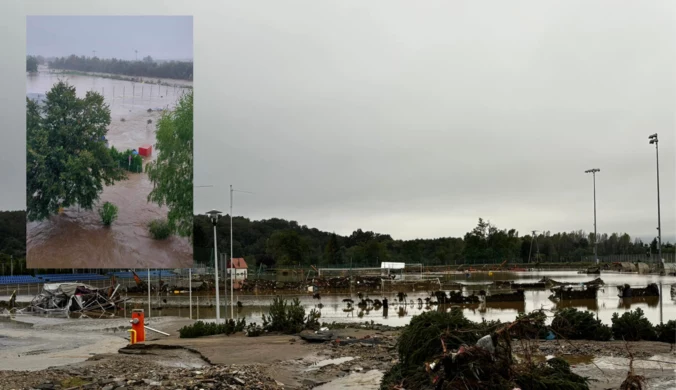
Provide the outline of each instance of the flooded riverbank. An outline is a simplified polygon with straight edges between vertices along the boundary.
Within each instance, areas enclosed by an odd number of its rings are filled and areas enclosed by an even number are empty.
[[[128,173],[128,179],[104,188],[97,206],[89,211],[74,207],[64,209],[62,213],[43,221],[27,223],[27,265],[32,268],[183,268],[192,264],[192,247],[187,239],[174,237],[161,241],[153,240],[148,231],[147,224],[154,219],[165,218],[169,209],[147,202],[147,197],[153,187],[146,173]],[[89,90],[102,94],[111,112],[111,122],[107,136],[110,145],[122,151],[129,149],[137,150],[143,145],[155,145],[155,124],[161,115],[161,109],[172,109],[178,100],[188,90],[184,88],[154,85],[85,75],[63,75],[43,71],[35,74],[28,74],[26,79],[27,93],[43,95],[59,80],[63,80],[74,86],[79,97],[84,97]],[[97,207],[106,202],[111,202],[119,208],[117,220],[108,228],[103,228]],[[144,160],[144,164],[154,160],[155,150],[152,155]]]

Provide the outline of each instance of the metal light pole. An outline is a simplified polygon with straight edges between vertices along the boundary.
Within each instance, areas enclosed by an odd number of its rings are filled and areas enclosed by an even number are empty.
[[[234,318],[234,293],[233,262],[233,217],[232,213],[233,205],[233,189],[231,184],[230,186],[230,242],[231,246],[230,257],[230,274],[231,296],[231,318],[235,319]]]
[[[596,201],[595,178],[595,174],[601,170],[597,168],[593,168],[595,169],[586,170],[585,173],[592,173],[593,177],[594,195],[594,249],[595,263],[597,264],[599,263],[597,251],[597,233],[596,210]]]
[[[656,152],[657,179],[657,197],[658,219],[658,228],[657,226],[658,234],[658,251],[659,261],[662,262],[661,234],[660,201],[659,178],[659,165],[658,142],[658,137],[657,133],[656,133],[649,136],[649,144],[655,144]]]
[[[220,323],[220,304],[219,289],[218,266],[217,241],[217,231],[216,229],[218,220],[222,212],[215,210],[210,210],[207,214],[211,220],[213,225],[214,231],[214,245],[215,273],[216,295],[216,319],[217,323]]]

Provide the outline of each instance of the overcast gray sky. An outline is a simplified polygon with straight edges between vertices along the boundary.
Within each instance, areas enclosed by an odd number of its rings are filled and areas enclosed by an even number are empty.
[[[184,60],[193,58],[193,16],[27,16],[26,21],[26,49],[28,55],[41,55],[47,57],[60,57],[75,54],[79,56],[92,56],[95,49],[97,57],[133,60],[137,57],[134,50],[138,50],[138,59],[149,55],[155,59]]]
[[[503,228],[517,228],[523,235],[532,230],[569,231],[575,229],[593,230],[593,180],[584,170],[599,167],[597,176],[598,228],[600,232],[629,232],[632,236],[655,237],[657,224],[655,150],[648,142],[648,135],[657,132],[660,136],[662,220],[665,241],[676,237],[674,163],[676,88],[676,34],[673,1],[607,3],[598,1],[520,2],[433,1],[416,3],[392,1],[346,2],[290,2],[259,6],[250,2],[231,2],[218,17],[200,18],[199,24],[219,23],[222,40],[217,61],[204,55],[200,65],[206,74],[219,69],[223,75],[219,83],[222,109],[207,114],[210,128],[196,127],[196,185],[216,184],[221,187],[195,189],[196,209],[227,208],[227,183],[256,194],[236,194],[234,214],[256,218],[284,217],[312,227],[347,234],[358,228],[391,234],[396,238],[463,236],[482,216]],[[200,79],[196,88],[198,95],[210,87]]]
[[[583,170],[600,167],[597,177],[598,224],[599,232],[625,232],[648,239],[656,236],[655,148],[648,144],[648,135],[657,132],[660,138],[663,239],[676,240],[676,125],[676,4],[672,1],[579,1],[428,1],[415,3],[393,0],[322,2],[303,0],[244,2],[152,2],[86,3],[65,0],[26,7],[26,13],[91,13],[96,6],[106,13],[130,12],[151,14],[158,10],[195,16],[195,184],[216,186],[195,189],[195,210],[228,209],[228,184],[256,194],[235,193],[234,213],[256,219],[278,217],[346,235],[358,228],[391,234],[395,238],[462,236],[482,217],[503,228],[517,228],[522,235],[531,230],[593,230],[592,178]],[[0,209],[25,204],[23,191],[14,186],[0,190]],[[16,90],[17,100],[6,100],[7,114],[21,112],[22,85],[13,83],[15,73],[7,73],[6,83]],[[135,39],[111,41],[130,57],[135,47],[159,58]],[[0,150],[10,161],[22,161],[24,141]],[[67,39],[92,39],[100,34],[124,33],[123,29],[99,28]],[[0,166],[2,172],[19,171],[19,163]],[[11,70],[23,72],[23,62]],[[92,42],[81,50],[94,50]]]

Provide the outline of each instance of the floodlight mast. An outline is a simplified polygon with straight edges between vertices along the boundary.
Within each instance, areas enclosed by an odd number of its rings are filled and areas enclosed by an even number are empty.
[[[598,258],[597,245],[598,240],[597,239],[597,229],[596,206],[596,200],[595,179],[595,175],[597,172],[601,172],[599,168],[595,168],[587,170],[586,169],[585,173],[592,173],[593,177],[594,199],[594,251],[595,263],[598,264],[599,262]]]
[[[658,141],[658,137],[657,132],[649,136],[649,144],[654,144],[656,151],[656,159],[657,181],[657,197],[658,219],[658,228],[657,226],[658,234],[657,238],[658,244],[658,251],[659,261],[662,262],[662,257],[661,234],[661,222],[660,199],[659,176],[659,162]]]
[[[214,266],[216,291],[216,319],[217,323],[220,323],[220,307],[219,284],[218,260],[217,247],[217,233],[216,229],[218,220],[222,212],[216,210],[212,210],[206,213],[210,219],[213,225],[214,237]]]

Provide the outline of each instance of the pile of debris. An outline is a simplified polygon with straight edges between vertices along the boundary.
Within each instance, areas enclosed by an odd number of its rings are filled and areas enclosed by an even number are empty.
[[[647,287],[643,288],[632,288],[630,285],[626,284],[622,286],[618,286],[619,294],[619,298],[644,297],[659,297],[660,293],[660,289],[656,283],[650,283]]]
[[[207,366],[196,369],[174,368],[154,364],[146,360],[130,359],[127,355],[77,369],[68,367],[49,369],[37,372],[8,371],[0,372],[0,388],[31,389],[61,389],[65,388],[80,389],[188,389],[192,390],[205,389],[219,390],[223,389],[280,390],[284,388],[283,384],[264,374],[260,366]]]
[[[505,293],[493,294],[485,296],[485,302],[525,302],[525,297],[524,290],[519,288],[516,292],[510,293]]]
[[[560,282],[545,276],[538,282],[544,283],[548,285],[557,286],[576,285],[580,284],[584,286],[588,286],[593,285],[600,286],[605,284],[601,278],[596,278],[590,281],[581,283],[575,282]]]
[[[555,287],[550,290],[553,294],[549,298],[555,301],[564,300],[597,299],[598,285],[587,285],[579,287],[567,286],[559,286]]]
[[[460,310],[453,310],[449,313],[425,313],[413,318],[411,324],[402,332],[398,345],[399,361],[383,378],[382,389],[405,389],[409,390],[454,389],[479,390],[498,389],[511,390],[517,388],[525,390],[546,389],[573,390],[589,390],[588,380],[572,372],[569,365],[563,359],[554,358],[538,363],[528,354],[518,361],[513,356],[512,344],[514,339],[519,339],[519,343],[529,343],[527,335],[533,332],[532,318],[526,318],[506,324],[494,323],[475,323],[465,318]]]
[[[479,296],[473,294],[468,296],[463,296],[462,291],[449,291],[448,295],[445,291],[443,291],[435,291],[433,294],[437,301],[432,303],[442,305],[451,304],[466,304],[479,303],[480,301]]]
[[[270,280],[260,280],[262,279],[255,280],[245,279],[241,284],[241,291],[247,292],[260,291],[288,290],[302,290],[305,286],[305,282],[285,282]]]
[[[113,312],[121,309],[119,305],[126,300],[121,298],[118,292],[119,286],[101,289],[80,283],[45,283],[42,292],[35,296],[28,307],[18,310],[17,312],[25,313],[46,314],[54,314],[67,316],[71,313],[102,313]]]
[[[356,283],[356,287],[357,286],[361,288],[369,288],[373,289],[376,288],[380,288],[382,283],[382,278],[380,277],[358,276],[355,279]]]
[[[325,288],[332,289],[348,289],[350,286],[350,277],[340,277],[326,278],[320,277],[312,279],[312,285],[315,287]]]

